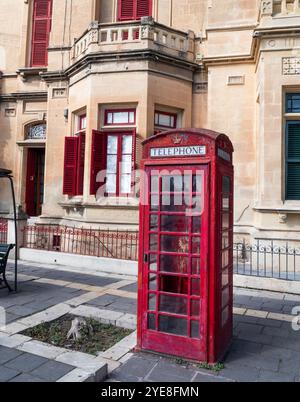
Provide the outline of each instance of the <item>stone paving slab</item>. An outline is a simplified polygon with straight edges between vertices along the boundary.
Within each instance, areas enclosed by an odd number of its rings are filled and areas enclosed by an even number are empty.
[[[32,354],[1,346],[0,349],[0,382],[42,382],[40,381],[54,382],[74,370],[74,366],[54,362],[50,360]]]

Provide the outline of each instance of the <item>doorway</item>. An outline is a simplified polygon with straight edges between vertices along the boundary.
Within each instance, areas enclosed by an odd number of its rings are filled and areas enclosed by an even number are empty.
[[[143,299],[143,335],[142,344],[143,348],[163,353],[170,351],[175,355],[182,356],[204,361],[207,357],[207,320],[206,315],[207,285],[207,250],[208,222],[207,188],[208,174],[208,166],[203,166],[160,167],[156,166],[146,169],[148,179],[144,190],[148,197],[144,218],[144,229],[145,251],[143,267],[143,283],[146,283]]]
[[[41,215],[42,210],[42,206],[44,199],[44,181],[45,159],[45,148],[28,148],[27,153],[27,164],[26,183],[25,200],[26,206],[25,210],[28,216],[33,217]]]

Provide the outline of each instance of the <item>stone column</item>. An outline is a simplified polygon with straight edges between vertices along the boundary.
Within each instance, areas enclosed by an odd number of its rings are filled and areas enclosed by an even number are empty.
[[[18,247],[13,249],[10,254],[10,259],[14,259],[15,258],[15,254],[17,251],[17,255],[19,259],[19,250],[22,245],[23,241],[23,232],[25,225],[26,227],[28,217],[24,212],[21,207],[22,206],[18,206],[17,211],[17,229]],[[14,214],[10,213],[7,218],[8,222],[7,243],[10,244],[15,244],[15,229]]]

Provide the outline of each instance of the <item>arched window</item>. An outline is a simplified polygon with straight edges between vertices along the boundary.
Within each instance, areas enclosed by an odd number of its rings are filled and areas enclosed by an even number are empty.
[[[26,126],[25,133],[25,139],[28,140],[42,140],[46,139],[46,123],[44,122],[40,122],[38,123],[28,124],[30,125]]]

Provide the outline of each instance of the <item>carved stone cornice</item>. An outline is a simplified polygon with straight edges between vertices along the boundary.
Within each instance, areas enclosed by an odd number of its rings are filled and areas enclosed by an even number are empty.
[[[88,71],[91,64],[109,62],[132,61],[136,62],[145,60],[158,62],[167,64],[191,71],[193,72],[201,69],[201,65],[189,61],[184,59],[184,54],[182,58],[168,55],[162,52],[150,49],[142,49],[140,50],[118,52],[100,52],[88,54],[70,67],[63,71],[46,72],[41,74],[42,79],[47,82],[60,81],[67,81],[71,77],[86,69],[88,76]]]
[[[1,94],[0,97],[0,101],[5,102],[15,102],[19,100],[24,100],[47,101],[48,95],[47,91],[36,91],[34,92],[18,92],[6,94]]]

